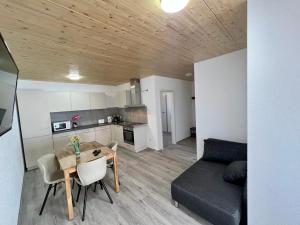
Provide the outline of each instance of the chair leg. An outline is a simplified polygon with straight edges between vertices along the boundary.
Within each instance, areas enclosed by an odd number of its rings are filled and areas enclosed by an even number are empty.
[[[76,202],[78,202],[81,190],[81,185],[78,184],[78,191],[77,195]]]
[[[48,198],[48,196],[52,187],[52,185],[51,183],[48,187],[48,189],[43,202],[42,207],[40,211],[39,215],[42,215],[46,202]]]
[[[71,190],[72,202],[73,207],[75,207],[75,203],[74,198],[72,191]]]
[[[57,182],[54,186],[54,190],[53,194],[55,197],[56,194]]]
[[[97,184],[97,182],[95,182],[94,187],[94,192],[96,192]]]
[[[72,189],[74,189],[75,183],[75,179],[73,177],[72,184]]]
[[[103,190],[103,186],[101,182],[99,180],[99,182],[101,189],[102,190]]]
[[[86,206],[87,196],[87,190],[88,190],[87,186],[85,186],[84,201],[83,210],[82,221],[86,220],[85,219]]]
[[[109,193],[103,180],[100,180],[100,182],[102,185],[111,203],[112,205],[113,203],[113,201]]]

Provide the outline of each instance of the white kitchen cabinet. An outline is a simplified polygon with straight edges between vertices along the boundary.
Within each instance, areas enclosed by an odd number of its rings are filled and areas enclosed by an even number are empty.
[[[87,92],[70,92],[71,105],[71,109],[74,110],[89,110],[90,108],[90,94]]]
[[[91,109],[102,109],[107,108],[107,100],[106,95],[105,93],[97,92],[92,92],[94,93],[90,93],[90,105]]]
[[[47,92],[36,90],[18,90],[17,97],[18,95],[18,102],[21,126],[23,138],[30,138],[51,135],[52,131],[51,126],[50,112],[48,103],[48,99]]]
[[[112,139],[112,132],[111,127],[109,124],[108,126],[104,126],[95,128],[95,140],[101,144],[105,145],[109,145],[107,144],[111,143]]]
[[[123,91],[119,91],[117,94],[117,103],[118,107],[119,107],[123,108],[124,106],[132,104],[131,103],[130,92],[125,90]]]
[[[53,153],[53,146],[52,135],[48,135],[46,136],[31,138],[24,138],[23,141],[24,147],[24,151],[26,163],[26,165],[28,169],[32,169],[37,167],[37,160],[42,156],[46,154]]]
[[[71,105],[70,92],[52,91],[48,91],[47,94],[48,103],[50,112],[58,112],[67,111],[71,111]]]
[[[75,132],[63,132],[65,133],[53,134],[53,146],[54,150],[61,150],[63,148],[68,146],[70,142],[70,138],[75,135]]]
[[[116,140],[120,140],[121,138],[121,141],[118,141],[119,145],[127,149],[137,152],[141,151],[147,148],[147,126],[146,124],[144,125],[134,126],[133,130],[134,134],[134,145],[130,144],[124,142],[123,133],[123,128],[122,131],[122,138],[121,135],[121,130],[120,128],[116,128],[115,133],[116,137],[115,138]]]
[[[119,107],[118,104],[117,99],[117,95],[106,95],[107,108],[118,107]]]
[[[147,125],[142,125],[138,126],[135,126],[134,129],[134,150],[137,152],[141,151],[147,148]]]
[[[80,138],[80,142],[90,142],[95,141],[95,131],[92,127],[92,129],[86,129],[75,131],[75,135],[78,135]]]
[[[124,142],[123,131],[123,127],[118,125],[112,125],[112,141],[117,141],[119,145],[121,145],[122,146]]]

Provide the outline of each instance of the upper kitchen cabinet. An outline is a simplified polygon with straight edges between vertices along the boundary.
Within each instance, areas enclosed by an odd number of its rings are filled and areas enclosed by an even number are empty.
[[[106,95],[107,108],[118,107],[117,99],[117,95]]]
[[[89,110],[90,108],[90,93],[86,92],[70,92],[71,106],[71,110]]]
[[[121,107],[122,108],[126,106],[126,105],[130,105],[131,104],[130,93],[130,92],[125,90],[123,91],[119,91],[117,94],[117,103],[118,107]]]
[[[48,100],[47,92],[36,90],[18,90],[17,94],[18,98],[18,102],[20,118],[23,138],[28,138],[44,136],[52,134]]]
[[[94,93],[90,93],[90,108],[93,109],[102,109],[107,108],[107,101],[106,94],[101,92],[96,92]]]
[[[67,111],[71,111],[71,104],[70,93],[68,92],[62,92],[56,91],[58,92],[50,91],[48,92],[47,92],[49,108],[50,112],[58,112]]]

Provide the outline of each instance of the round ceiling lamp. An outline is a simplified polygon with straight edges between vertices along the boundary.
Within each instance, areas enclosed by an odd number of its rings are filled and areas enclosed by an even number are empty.
[[[162,10],[166,12],[167,13],[175,13],[183,9],[188,4],[189,0],[161,0],[160,3],[161,1],[161,6]]]

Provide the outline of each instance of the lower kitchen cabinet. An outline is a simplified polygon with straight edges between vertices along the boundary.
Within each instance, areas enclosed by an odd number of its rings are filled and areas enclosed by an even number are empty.
[[[26,165],[28,169],[32,169],[37,167],[37,160],[42,156],[49,153],[53,153],[53,146],[52,135],[46,135],[48,136],[44,136],[32,138],[24,138],[23,141],[24,147],[24,151],[26,163]]]
[[[53,144],[54,150],[59,150],[67,146],[70,142],[70,138],[75,135],[75,132],[65,132],[63,133],[57,134],[53,134]]]
[[[119,142],[117,143],[121,146],[123,146],[124,142],[123,131],[123,126],[116,125],[112,125],[112,141],[114,141]]]
[[[75,135],[78,135],[80,138],[80,142],[90,142],[95,141],[95,133],[94,129],[85,129],[81,130],[75,131]]]
[[[104,145],[109,145],[107,144],[111,143],[112,139],[112,126],[108,125],[108,126],[99,127],[95,128],[95,140],[100,143]]]
[[[141,151],[147,148],[147,126],[143,125],[144,126],[138,126],[134,127],[134,150],[137,152]]]

